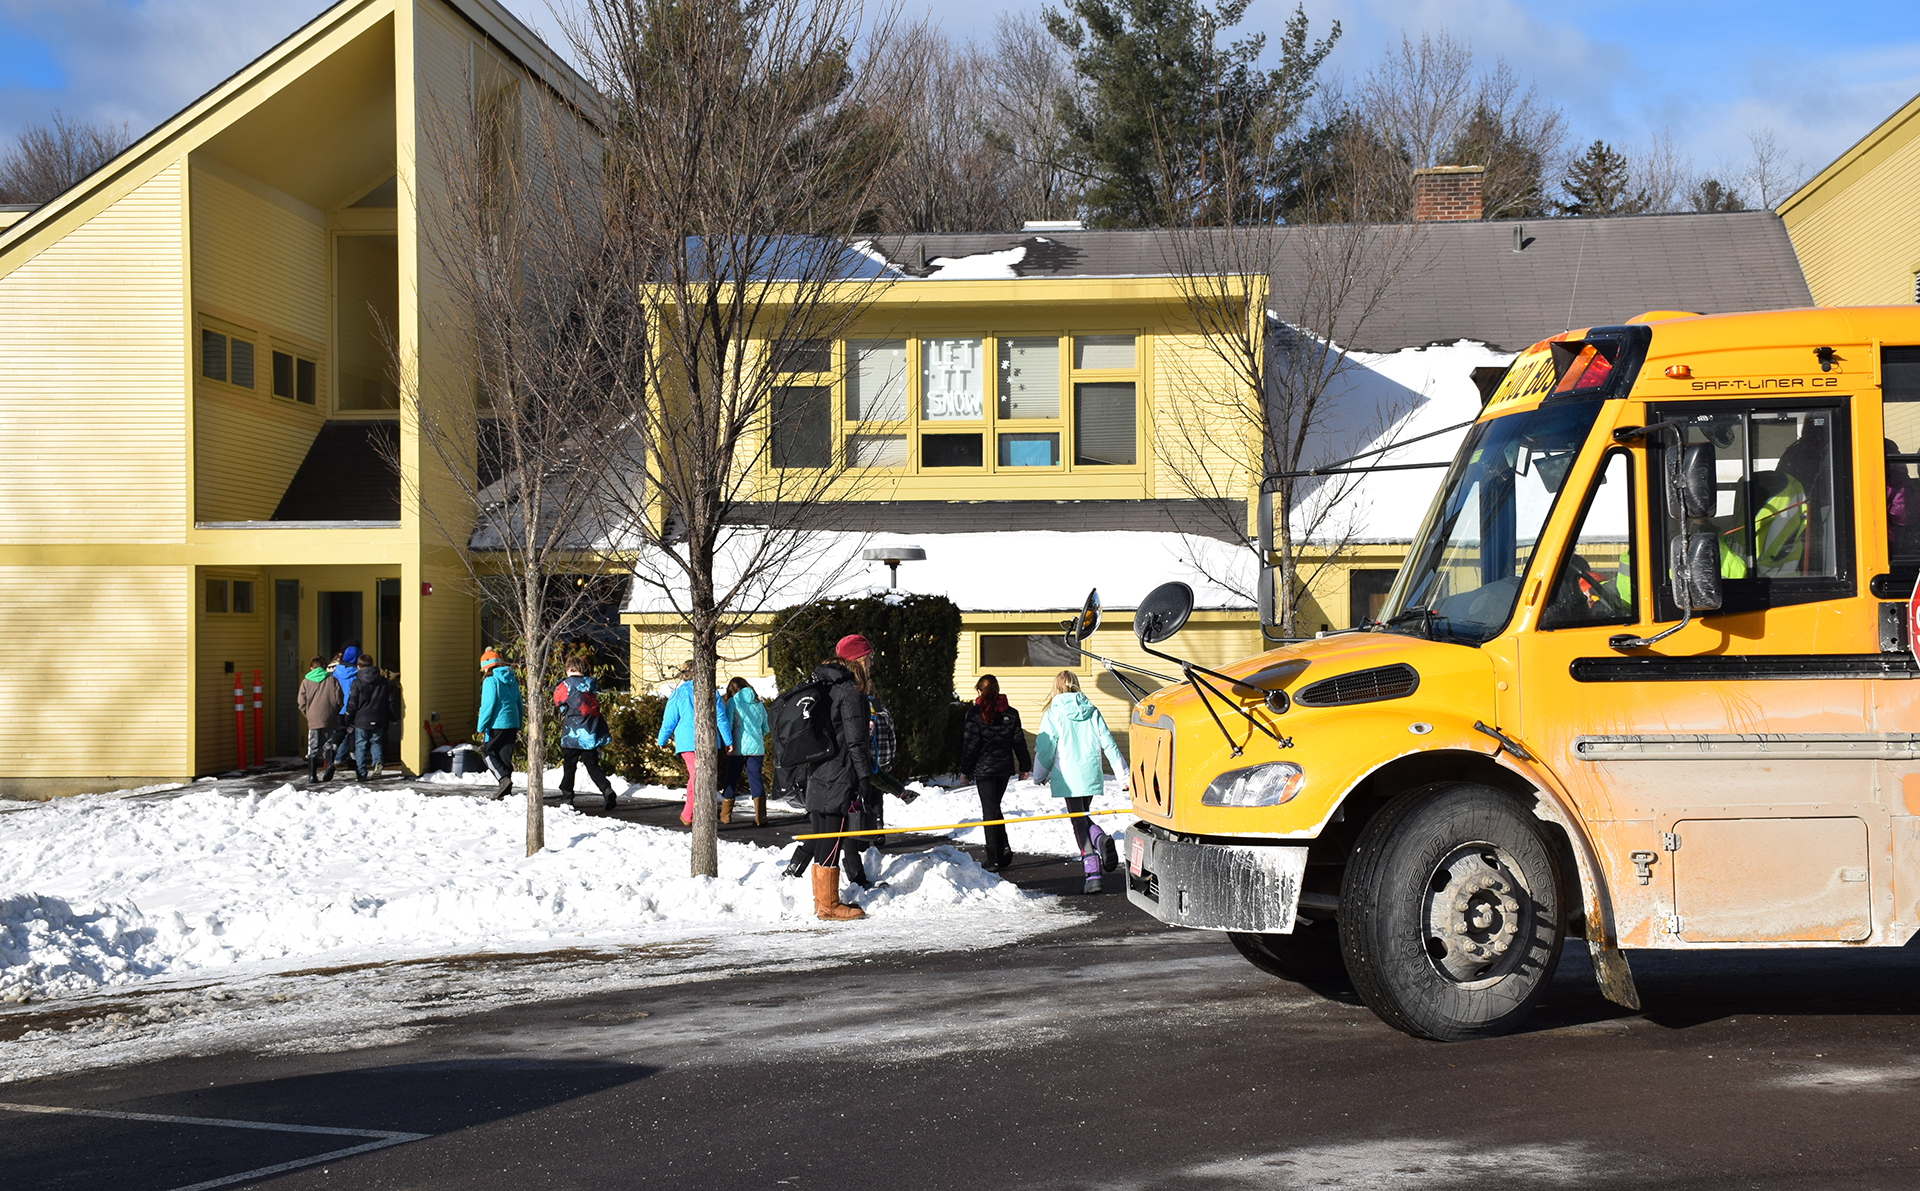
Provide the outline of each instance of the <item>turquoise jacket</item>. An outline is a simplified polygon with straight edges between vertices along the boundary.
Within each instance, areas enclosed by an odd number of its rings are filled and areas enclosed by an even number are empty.
[[[673,751],[683,753],[695,751],[695,718],[693,700],[694,693],[692,680],[685,680],[669,695],[656,743],[664,748],[671,739]],[[715,690],[715,704],[720,743],[724,746],[730,746],[734,739],[724,694]]]
[[[1080,692],[1055,694],[1045,711],[1036,740],[1034,781],[1048,780],[1054,798],[1095,797],[1103,791],[1102,760],[1103,754],[1117,776],[1126,773],[1126,766],[1100,711]]]
[[[734,746],[736,754],[757,756],[766,754],[766,739],[768,728],[768,717],[766,708],[753,688],[748,686],[743,688],[728,701],[733,721]]]
[[[482,692],[476,728],[488,734],[497,730],[517,730],[523,726],[523,710],[521,693],[514,674],[507,665],[493,667],[482,681]]]

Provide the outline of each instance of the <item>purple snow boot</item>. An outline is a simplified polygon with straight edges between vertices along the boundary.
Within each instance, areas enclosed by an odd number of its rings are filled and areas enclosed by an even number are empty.
[[[1089,846],[1091,853],[1098,856],[1101,870],[1107,873],[1115,872],[1118,867],[1117,845],[1112,834],[1104,831],[1096,824],[1089,822]]]
[[[1083,858],[1083,869],[1084,875],[1083,894],[1099,894],[1102,890],[1101,867],[1101,861],[1099,857],[1093,854],[1085,854]]]

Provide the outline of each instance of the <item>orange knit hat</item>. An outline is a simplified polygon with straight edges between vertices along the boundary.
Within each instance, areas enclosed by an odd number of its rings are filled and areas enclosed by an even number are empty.
[[[505,664],[503,659],[495,649],[489,648],[482,653],[480,661],[480,668],[483,673],[490,671],[493,667]]]

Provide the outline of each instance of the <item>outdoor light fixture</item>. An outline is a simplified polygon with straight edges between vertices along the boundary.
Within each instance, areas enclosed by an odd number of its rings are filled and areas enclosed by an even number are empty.
[[[862,553],[863,559],[870,561],[882,561],[890,567],[890,589],[897,587],[898,564],[905,561],[920,561],[926,558],[925,550],[917,546],[903,545],[865,548]]]

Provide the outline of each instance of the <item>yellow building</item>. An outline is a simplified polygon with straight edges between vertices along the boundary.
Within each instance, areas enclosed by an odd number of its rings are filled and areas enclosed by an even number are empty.
[[[1918,94],[1779,205],[1777,212],[1784,221],[1814,297],[1820,305],[1875,305],[1920,303],[1920,98]]]
[[[399,759],[418,772],[428,747],[421,719],[434,712],[456,740],[471,728],[476,692],[477,610],[445,541],[407,494],[434,489],[380,327],[397,340],[401,376],[418,377],[418,400],[470,399],[471,387],[440,366],[432,321],[421,316],[436,292],[424,246],[437,180],[423,140],[432,121],[473,104],[472,78],[527,77],[578,104],[591,92],[557,57],[493,0],[342,0],[44,207],[0,216],[0,638],[0,793],[30,796],[191,777],[234,765],[233,677],[265,676],[268,754],[298,755],[306,735],[291,698],[309,657],[357,640],[400,675],[408,701]]]

